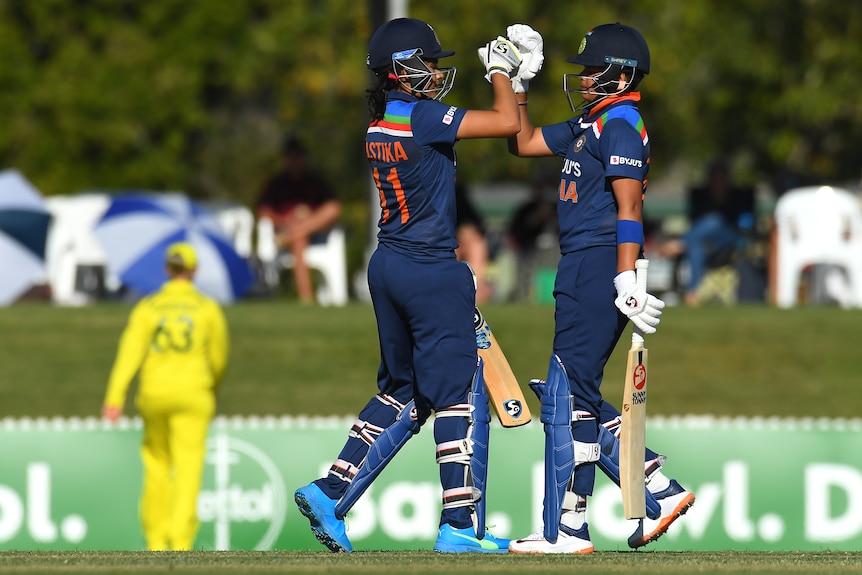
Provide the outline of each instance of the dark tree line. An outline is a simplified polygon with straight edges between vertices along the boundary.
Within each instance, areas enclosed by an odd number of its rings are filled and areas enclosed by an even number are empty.
[[[232,198],[250,204],[263,178],[276,166],[279,141],[286,130],[306,138],[314,159],[332,178],[347,201],[367,210],[368,182],[361,144],[367,115],[365,53],[372,28],[371,3],[346,0],[232,0],[228,2],[175,0],[0,0],[0,167],[18,167],[47,195],[85,190],[142,188],[185,191],[196,197]],[[858,184],[862,170],[862,3],[854,0],[643,0],[573,1],[443,0],[410,4],[410,14],[433,23],[443,44],[458,51],[450,63],[459,67],[455,88],[446,101],[467,107],[487,107],[492,97],[474,50],[515,22],[528,22],[545,35],[546,65],[530,89],[531,114],[537,125],[567,119],[569,110],[561,88],[562,73],[573,70],[564,58],[573,55],[584,32],[593,25],[618,20],[638,27],[651,43],[652,72],[643,85],[644,107],[653,146],[653,181],[679,168],[694,170],[719,153],[735,157],[746,179],[765,181],[787,172],[820,181]],[[508,156],[502,141],[472,141],[459,144],[459,172],[468,182],[529,178],[536,164]]]

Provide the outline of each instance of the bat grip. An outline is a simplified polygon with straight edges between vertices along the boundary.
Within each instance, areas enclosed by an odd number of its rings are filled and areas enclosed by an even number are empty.
[[[637,287],[646,291],[647,287],[647,273],[649,265],[649,260],[645,259],[638,259],[635,264],[636,278]],[[634,325],[632,335],[632,344],[641,345],[644,343],[644,336],[641,330]]]
[[[645,291],[647,288],[647,275],[649,264],[649,260],[645,259],[638,259],[635,264],[637,286]]]

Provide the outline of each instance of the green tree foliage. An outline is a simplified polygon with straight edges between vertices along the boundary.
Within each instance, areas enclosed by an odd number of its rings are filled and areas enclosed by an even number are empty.
[[[575,54],[582,35],[594,25],[618,21],[632,25],[643,33],[651,47],[652,71],[642,85],[643,101],[641,106],[650,132],[653,160],[650,177],[660,178],[677,163],[699,168],[714,156],[723,155],[737,159],[747,179],[769,182],[783,174],[793,174],[795,183],[802,179],[859,185],[862,172],[859,150],[862,145],[862,105],[856,96],[862,88],[862,1],[850,0],[611,0],[599,3],[579,0],[571,2],[485,0],[478,2],[413,3],[411,14],[434,23],[443,42],[455,46],[459,72],[454,91],[448,98],[461,105],[487,106],[491,94],[483,83],[475,47],[501,33],[512,22],[528,22],[544,35],[546,60],[541,74],[531,83],[530,116],[536,125],[565,120],[571,115],[561,88],[563,73],[578,70],[564,60]],[[472,180],[525,175],[536,161],[509,158],[498,141],[461,143],[461,173],[468,172]]]
[[[250,204],[264,178],[276,167],[281,134],[291,130],[307,140],[314,161],[330,175],[345,199],[366,206],[369,186],[361,144],[367,115],[365,54],[372,29],[370,3],[351,0],[0,0],[0,166],[19,168],[48,195],[88,189],[132,189],[183,190],[197,197],[232,198]],[[450,63],[459,68],[455,88],[446,101],[463,107],[488,107],[492,94],[474,50],[515,22],[528,22],[545,35],[546,66],[531,86],[530,114],[537,125],[569,119],[570,112],[561,88],[562,73],[575,70],[567,63],[588,27],[618,20],[638,27],[651,43],[652,71],[643,85],[643,108],[653,144],[653,179],[676,164],[701,166],[711,155],[726,154],[745,160],[750,178],[765,180],[784,169],[822,181],[859,182],[862,141],[862,74],[862,3],[854,0],[611,0],[605,2],[528,0],[441,1],[433,3],[408,2],[410,14],[433,23],[444,46],[457,50]],[[540,163],[510,157],[501,141],[469,141],[459,144],[459,172],[467,182],[528,178]]]
[[[650,1],[636,3],[646,10],[641,19],[652,45],[654,68],[646,88],[655,147],[661,156],[692,162],[717,154],[736,156],[747,162],[750,177],[767,180],[785,173],[796,174],[788,184],[805,180],[860,185],[859,145],[862,141],[862,106],[854,96],[862,87],[862,76],[855,72],[862,68],[862,3],[850,0],[739,0],[675,2]]]
[[[363,91],[367,78],[364,62],[369,25],[363,3],[344,1],[321,3],[310,0],[239,0],[227,2],[190,2],[186,0],[47,0],[35,2],[0,1],[0,126],[0,157],[3,165],[19,167],[48,195],[84,189],[128,189],[183,190],[195,196],[230,197],[250,203],[265,176],[275,167],[282,131],[291,130],[305,137],[337,181],[353,182],[362,167]]]

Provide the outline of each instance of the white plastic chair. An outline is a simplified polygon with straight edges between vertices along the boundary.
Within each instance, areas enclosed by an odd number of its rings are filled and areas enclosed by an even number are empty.
[[[234,248],[241,257],[248,259],[252,254],[252,239],[254,228],[254,215],[249,208],[237,202],[217,200],[200,201],[199,204],[214,215],[227,236],[232,240]]]
[[[46,244],[46,268],[54,302],[61,305],[79,305],[87,303],[91,295],[86,292],[95,290],[98,286],[80,286],[79,275],[82,267],[88,266],[105,269],[105,288],[112,290],[119,288],[119,280],[111,275],[108,269],[106,255],[93,234],[93,229],[110,205],[111,199],[108,194],[94,193],[49,197],[45,199],[46,208],[52,216]],[[78,287],[89,287],[91,290],[83,290]]]
[[[855,195],[844,189],[822,186],[792,189],[780,197],[775,207],[775,221],[777,237],[776,284],[776,304],[783,308],[793,307],[797,303],[801,272],[805,267],[815,264],[829,264],[842,267],[847,279],[839,287],[832,282],[831,290],[842,307],[862,307],[862,205]]]
[[[323,281],[318,287],[316,295],[318,303],[325,305],[344,306],[348,300],[348,285],[346,265],[346,242],[344,230],[340,226],[336,226],[326,233],[326,241],[322,243],[312,243],[306,248],[304,255],[307,265],[321,273]],[[276,241],[273,222],[267,218],[259,218],[257,225],[257,255],[264,267],[265,281],[271,286],[278,285],[279,270],[293,268],[294,258],[289,252],[279,251]]]

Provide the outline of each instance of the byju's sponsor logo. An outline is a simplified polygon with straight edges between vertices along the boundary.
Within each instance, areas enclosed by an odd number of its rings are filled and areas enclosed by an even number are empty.
[[[643,162],[639,159],[635,159],[622,156],[612,155],[609,162],[612,165],[625,165],[637,167],[643,167]]]

